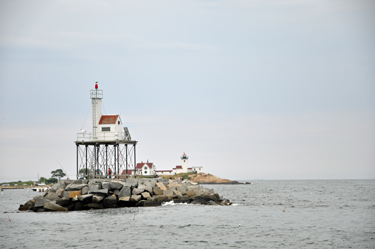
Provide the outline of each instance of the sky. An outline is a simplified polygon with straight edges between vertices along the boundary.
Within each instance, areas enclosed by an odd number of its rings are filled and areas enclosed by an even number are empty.
[[[91,130],[91,102],[89,93],[97,81],[103,92],[103,114],[119,114],[133,139],[137,140],[137,162],[149,160],[154,163],[157,169],[170,169],[182,163],[180,157],[185,151],[189,158],[189,166],[203,166],[204,172],[232,180],[273,179],[375,179],[375,1],[357,1],[336,0],[325,1],[299,0],[272,1],[218,0],[112,1],[0,0],[0,182],[19,180],[37,180],[38,176],[51,177],[51,171],[63,167],[72,180],[76,177],[76,147],[74,142],[80,129]]]

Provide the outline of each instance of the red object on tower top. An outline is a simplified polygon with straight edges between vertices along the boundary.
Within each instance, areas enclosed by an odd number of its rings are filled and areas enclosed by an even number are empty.
[[[95,89],[98,89],[98,84],[96,82],[95,87]]]

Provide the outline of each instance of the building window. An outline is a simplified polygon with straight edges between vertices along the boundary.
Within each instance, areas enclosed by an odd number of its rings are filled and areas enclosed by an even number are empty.
[[[147,174],[147,171],[144,171],[144,174]]]
[[[102,127],[102,132],[105,131],[110,131],[110,127]]]

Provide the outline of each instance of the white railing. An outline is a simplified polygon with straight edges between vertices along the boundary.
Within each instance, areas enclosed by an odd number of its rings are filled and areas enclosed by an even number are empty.
[[[101,133],[97,133],[96,137],[95,139],[93,138],[91,133],[77,133],[77,141],[91,141],[96,140],[101,141],[109,141],[124,140],[124,133],[122,132],[115,133],[111,132],[103,132]]]
[[[92,139],[91,133],[77,133],[77,141],[91,141]]]

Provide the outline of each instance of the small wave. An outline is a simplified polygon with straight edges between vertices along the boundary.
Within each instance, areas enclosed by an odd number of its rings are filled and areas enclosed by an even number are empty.
[[[177,204],[172,201],[174,200],[169,201],[171,202],[166,202],[161,205],[164,206],[168,206],[175,205]]]

